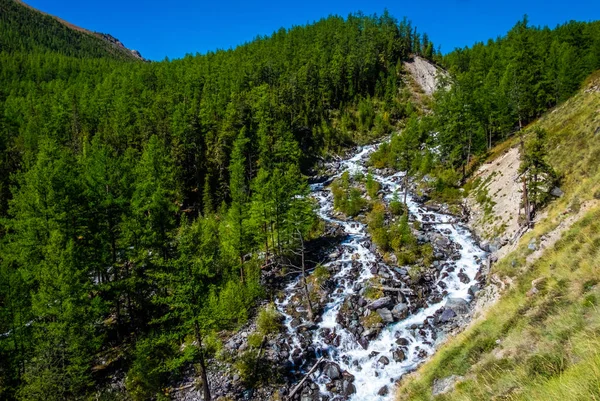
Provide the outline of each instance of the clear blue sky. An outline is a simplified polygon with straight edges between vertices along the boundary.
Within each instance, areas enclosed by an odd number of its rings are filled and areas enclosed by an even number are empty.
[[[315,21],[332,13],[346,17],[350,12],[362,11],[366,14],[381,14],[386,7],[398,20],[405,16],[417,26],[420,32],[427,32],[436,45],[441,45],[444,52],[502,35],[508,31],[524,14],[528,14],[531,24],[553,26],[571,20],[587,21],[600,19],[600,0],[511,0],[507,1],[471,0],[397,0],[393,1],[373,0],[336,0],[332,1],[316,0],[289,1],[283,0],[259,0],[255,1],[233,0],[210,1],[196,0],[24,0],[29,4],[41,10],[60,17],[74,24],[91,30],[109,33],[118,38],[129,48],[139,50],[144,57],[154,60],[183,57],[187,53],[204,53],[210,50],[227,49],[251,40],[258,35],[267,35],[282,27],[289,27]]]

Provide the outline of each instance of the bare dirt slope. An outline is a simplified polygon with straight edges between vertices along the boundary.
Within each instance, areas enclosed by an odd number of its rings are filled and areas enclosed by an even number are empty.
[[[412,60],[404,62],[404,66],[406,70],[427,95],[432,95],[438,87],[439,78],[447,73],[422,57],[414,56]]]
[[[509,242],[513,242],[517,237],[520,229],[518,219],[520,211],[522,192],[518,172],[520,161],[518,148],[513,147],[494,160],[481,166],[475,175],[478,183],[466,201],[471,212],[471,226],[479,237],[489,242],[492,251]]]

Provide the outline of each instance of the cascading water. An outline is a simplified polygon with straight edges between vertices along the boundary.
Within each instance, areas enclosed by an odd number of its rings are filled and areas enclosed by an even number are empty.
[[[437,261],[441,268],[434,284],[439,290],[439,296],[430,298],[420,308],[406,308],[411,312],[403,315],[401,320],[388,324],[370,341],[360,341],[359,336],[338,322],[340,310],[349,297],[358,297],[360,288],[370,279],[384,271],[386,277],[399,280],[393,269],[383,264],[383,270],[373,272],[373,265],[382,266],[380,259],[372,249],[365,224],[351,219],[343,221],[334,218],[332,193],[321,184],[313,184],[312,194],[319,204],[319,217],[342,227],[346,236],[342,244],[342,251],[324,265],[335,273],[331,279],[336,287],[330,294],[321,317],[313,328],[311,338],[313,348],[317,357],[321,356],[337,365],[332,372],[316,372],[312,377],[322,394],[330,395],[332,399],[345,399],[367,401],[383,401],[393,397],[393,384],[406,373],[414,369],[435,351],[436,339],[434,324],[429,324],[450,299],[470,300],[469,288],[473,285],[485,252],[478,248],[467,229],[453,222],[454,218],[448,215],[425,210],[410,195],[407,202],[411,219],[427,224],[433,222],[430,229],[445,241],[453,245],[456,253],[444,261]],[[285,317],[290,349],[300,349],[302,345],[298,338],[298,326],[292,324],[293,317],[288,313],[292,297],[300,291],[299,279],[286,287],[286,297],[276,304]],[[347,171],[351,174],[360,173],[367,174],[365,163],[367,156],[377,149],[378,144],[360,148],[357,154],[339,164],[338,176]],[[372,176],[381,184],[385,202],[389,202],[395,193],[402,190],[402,172],[386,177],[379,175]],[[332,389],[334,376],[338,376],[338,387],[342,377],[352,377],[351,381],[344,381],[343,389]],[[410,289],[397,282],[398,293],[410,293]],[[309,370],[305,360],[300,365],[296,359],[295,367],[299,370]],[[407,295],[403,302],[410,305],[411,297]]]

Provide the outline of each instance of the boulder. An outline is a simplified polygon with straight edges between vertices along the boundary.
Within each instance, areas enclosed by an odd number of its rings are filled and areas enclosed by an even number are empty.
[[[445,308],[439,318],[439,322],[444,323],[446,323],[455,317],[456,317],[456,313],[451,309]]]
[[[386,356],[382,356],[378,359],[378,363],[379,363],[385,366],[386,364],[387,366],[390,362],[389,360]]]
[[[406,346],[410,344],[409,340],[405,338],[401,337],[400,337],[396,339],[396,344],[403,346]]]
[[[470,279],[467,274],[461,271],[461,272],[458,273],[459,280],[464,284],[468,284],[470,281]]]
[[[404,351],[398,348],[392,352],[392,356],[395,362],[401,362],[405,360],[406,358]]]
[[[561,197],[565,194],[564,193],[559,187],[554,187],[550,192],[551,195],[555,197]]]
[[[367,305],[367,308],[371,310],[375,310],[383,308],[385,308],[391,305],[392,301],[391,297],[387,296],[376,300]]]
[[[395,305],[391,312],[391,313],[395,319],[400,320],[404,319],[407,317],[408,313],[408,307],[409,306],[404,303],[400,303],[396,305]]]
[[[382,309],[377,309],[377,312],[383,320],[385,322],[390,323],[394,322],[394,317],[393,319],[392,313],[389,309],[385,308],[380,308]]]
[[[471,286],[468,291],[469,295],[471,295],[473,298],[481,289],[481,285],[477,283]]]
[[[356,388],[352,382],[348,380],[344,380],[342,383],[342,395],[348,397],[355,393],[356,393]]]
[[[329,362],[327,363],[326,363],[323,369],[323,374],[330,378],[332,380],[336,380],[341,378],[342,376],[342,372],[338,364],[337,364],[333,362]]]
[[[456,313],[457,315],[461,315],[466,314],[469,312],[469,305],[467,301],[461,298],[448,298],[446,302],[445,307],[446,309],[450,309]]]
[[[379,389],[378,393],[376,393],[380,396],[387,396],[389,394],[389,390],[387,385]]]

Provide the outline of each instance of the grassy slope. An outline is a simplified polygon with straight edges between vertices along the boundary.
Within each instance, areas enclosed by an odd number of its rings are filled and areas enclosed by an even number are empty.
[[[452,391],[434,399],[441,400],[600,400],[600,253],[600,208],[594,197],[600,198],[600,132],[596,133],[600,126],[600,92],[582,91],[535,123],[548,131],[552,165],[563,175],[562,188],[566,195],[547,207],[547,217],[521,239],[518,248],[493,267],[493,273],[510,278],[513,283],[497,304],[491,308],[483,318],[474,323],[463,333],[447,342],[428,363],[403,383],[397,392],[397,400],[433,400],[431,392],[434,380],[454,375],[464,376],[464,380]],[[538,239],[575,213],[582,204],[589,208],[552,248],[546,250],[540,259],[528,265],[526,258],[531,252],[527,246],[533,238]],[[600,85],[600,70],[587,81],[585,88]],[[532,281],[537,279],[539,292],[531,295]]]

